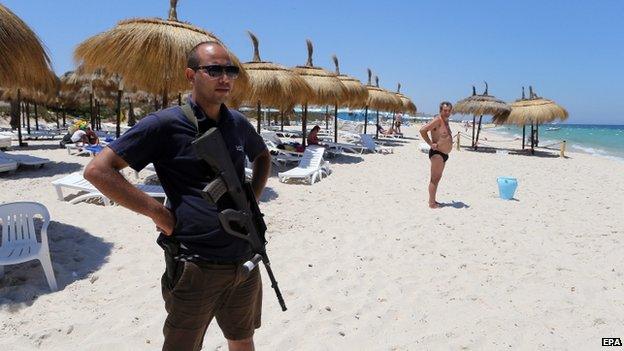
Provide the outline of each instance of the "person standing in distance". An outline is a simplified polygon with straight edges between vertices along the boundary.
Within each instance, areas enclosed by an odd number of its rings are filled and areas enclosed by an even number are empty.
[[[424,141],[430,146],[429,155],[431,163],[431,173],[430,182],[428,187],[429,197],[429,208],[437,208],[441,205],[436,201],[436,196],[438,185],[443,173],[446,161],[447,161],[453,145],[452,135],[449,124],[449,118],[452,112],[452,103],[445,101],[439,105],[439,115],[437,115],[428,123],[420,129],[420,133]],[[431,138],[428,136],[431,132]]]

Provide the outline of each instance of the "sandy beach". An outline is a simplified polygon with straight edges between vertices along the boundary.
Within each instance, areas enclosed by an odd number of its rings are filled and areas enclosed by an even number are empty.
[[[561,159],[556,152],[539,151],[536,156],[452,150],[439,189],[438,200],[446,205],[434,211],[426,207],[430,160],[418,149],[417,126],[404,129],[409,138],[395,142],[393,155],[368,154],[330,159],[333,174],[312,186],[280,183],[274,172],[260,202],[268,226],[269,254],[289,311],[282,313],[263,269],[264,291],[262,326],[255,334],[257,350],[598,350],[602,337],[624,337],[623,273],[624,197],[624,162],[569,152]],[[5,268],[5,276],[0,282],[0,350],[158,350],[162,344],[162,327],[165,315],[159,280],[164,269],[163,252],[155,243],[156,232],[152,221],[119,206],[59,201],[51,181],[82,169],[91,158],[70,155],[54,141],[32,141],[27,149],[11,151],[49,158],[55,162],[44,167],[0,174],[0,202],[39,201],[49,209],[53,223],[49,226],[50,249],[59,291],[50,294],[40,264],[34,261]],[[499,200],[496,177],[515,176],[519,184],[514,200]],[[228,348],[214,321],[206,336],[204,350],[224,350]],[[486,129],[481,134],[490,140],[502,139]],[[125,172],[129,179],[136,182],[133,172]],[[508,145],[520,149],[520,140]],[[151,174],[143,170],[140,180]]]

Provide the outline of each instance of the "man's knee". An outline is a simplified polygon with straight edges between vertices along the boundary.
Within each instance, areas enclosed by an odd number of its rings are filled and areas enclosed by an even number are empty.
[[[233,340],[227,339],[229,351],[249,351],[254,350],[253,336],[250,337],[238,340]]]
[[[431,177],[430,180],[431,184],[435,185],[436,186],[437,186],[441,178],[442,177],[437,176],[435,177]]]

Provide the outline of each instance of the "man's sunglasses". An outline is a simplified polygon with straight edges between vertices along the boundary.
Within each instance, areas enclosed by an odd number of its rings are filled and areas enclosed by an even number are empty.
[[[227,77],[231,79],[235,79],[239,76],[240,70],[239,66],[229,65],[206,65],[204,66],[199,66],[193,69],[196,71],[199,70],[203,70],[212,78],[219,78],[223,76],[224,73]]]

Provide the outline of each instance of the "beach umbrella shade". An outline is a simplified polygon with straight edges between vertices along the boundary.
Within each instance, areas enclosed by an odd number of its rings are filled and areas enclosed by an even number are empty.
[[[393,113],[393,120],[392,125],[394,128],[395,124],[395,114],[396,112],[400,112],[412,114],[416,114],[417,112],[417,108],[416,106],[411,99],[406,96],[400,92],[401,87],[401,83],[397,83],[397,90],[395,94],[401,100],[402,104],[402,108]]]
[[[403,104],[401,99],[394,93],[382,88],[380,88],[384,93],[388,95],[388,97],[394,99],[395,101],[391,110],[388,110],[393,112],[403,108]],[[376,123],[377,126],[379,126],[379,110],[377,110]],[[378,76],[375,76],[376,87],[379,87],[379,80]],[[376,138],[380,137],[379,136],[379,128],[376,128]]]
[[[531,153],[534,154],[535,136],[533,131],[534,125],[536,126],[542,123],[549,123],[558,120],[564,121],[569,117],[568,113],[566,109],[551,100],[540,97],[534,92],[532,86],[529,87],[529,97],[527,100],[524,95],[524,87],[522,98],[517,100],[511,104],[511,111],[505,123],[521,125],[531,124]],[[524,143],[524,135],[523,137],[523,145]]]
[[[293,68],[294,72],[301,76],[312,90],[312,94],[308,95],[303,103],[302,132],[303,132],[302,143],[305,146],[306,140],[307,109],[309,105],[325,106],[339,103],[345,99],[346,93],[346,89],[344,85],[335,74],[324,69],[313,65],[313,45],[310,39],[306,40],[308,53],[308,58],[305,66],[297,66]]]
[[[401,83],[398,83],[397,87],[397,91],[395,94],[398,96],[402,103],[402,109],[399,111],[411,114],[416,114],[417,112],[417,108],[416,106],[411,99],[406,96],[400,92],[401,87]]]
[[[289,69],[280,65],[270,62],[261,60],[259,52],[259,43],[257,38],[252,32],[248,32],[253,46],[253,57],[251,61],[243,64],[249,78],[248,88],[242,98],[241,103],[257,106],[257,131],[260,132],[261,114],[261,106],[274,107],[282,110],[299,103],[306,101],[308,97],[312,95],[312,91],[304,79]]]
[[[338,79],[342,82],[345,87],[345,98],[341,101],[340,106],[345,106],[351,108],[360,108],[366,105],[368,97],[368,91],[364,85],[357,79],[347,75],[341,74],[338,59],[336,55],[331,56],[335,66],[335,72]],[[337,128],[338,125],[337,120],[337,116],[339,104],[337,102],[334,106],[334,142],[337,142],[337,135],[338,137]]]
[[[107,31],[96,35],[79,44],[74,53],[75,59],[83,64],[87,72],[102,68],[111,73],[116,73],[122,77],[126,86],[131,86],[163,97],[163,107],[168,106],[168,94],[187,91],[190,87],[184,73],[187,63],[187,54],[193,47],[202,42],[217,42],[224,45],[217,37],[201,28],[179,21],[176,12],[177,0],[170,0],[171,5],[168,19],[152,18],[146,18],[122,20],[113,28]],[[233,63],[242,69],[232,92],[232,99],[246,90],[248,76],[236,56],[230,53]]]
[[[452,111],[457,114],[473,115],[472,142],[472,147],[476,150],[482,122],[483,115],[493,115],[493,121],[505,121],[511,110],[511,106],[505,102],[493,96],[488,94],[488,85],[485,81],[485,90],[483,94],[477,94],[474,85],[472,88],[472,95],[457,102]],[[477,114],[479,117],[478,127],[476,137],[475,134],[475,124]]]
[[[22,102],[26,104],[25,114],[26,119],[27,131],[30,135],[31,128],[30,127],[30,106],[32,103],[35,122],[35,129],[39,131],[39,119],[38,106],[47,105],[51,104],[55,98],[56,94],[49,91],[45,93],[39,90],[25,89],[17,88],[19,89],[5,89],[0,94],[0,100],[7,101],[15,101],[17,107],[17,101],[19,100],[21,105]],[[11,123],[12,127],[14,122],[19,124],[19,115],[22,111],[15,111]],[[21,131],[18,131],[18,138],[21,133]]]
[[[33,31],[22,20],[6,7],[0,4],[0,88],[11,89],[17,89],[15,96],[16,101],[12,104],[18,108],[11,121],[11,126],[18,129],[19,146],[27,145],[22,142],[21,125],[19,118],[21,114],[21,89],[51,93],[56,89],[56,78],[50,67],[50,60],[39,39]]]
[[[87,100],[82,97],[87,97],[89,102],[89,108],[91,125],[95,129],[100,129],[100,125],[99,114],[96,113],[97,107],[102,100],[115,103],[117,95],[122,92],[123,84],[121,77],[116,74],[110,74],[101,68],[96,69],[92,71],[87,71],[83,66],[79,66],[76,70],[67,72],[61,76],[61,85],[62,89],[76,92],[79,99]],[[118,111],[121,106],[117,106]]]
[[[368,79],[366,86],[369,95],[365,107],[365,119],[364,132],[366,135],[368,120],[368,109],[377,110],[377,116],[379,111],[393,111],[403,104],[397,96],[378,87],[378,77],[376,77],[376,85],[372,85],[372,72],[370,68],[367,69]]]

